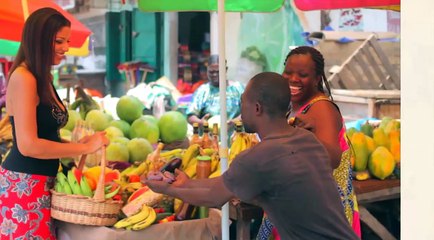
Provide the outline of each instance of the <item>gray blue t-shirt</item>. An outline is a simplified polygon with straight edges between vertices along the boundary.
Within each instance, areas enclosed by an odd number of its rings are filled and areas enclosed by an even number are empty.
[[[326,150],[311,132],[300,128],[287,127],[292,128],[290,134],[285,134],[265,138],[258,144],[252,148],[239,154],[233,161],[230,167],[223,175],[223,180],[226,187],[243,201],[262,207],[277,229],[282,239],[306,239],[310,240],[331,239],[343,239],[347,240],[358,239],[345,217],[343,208],[332,173],[329,157]]]

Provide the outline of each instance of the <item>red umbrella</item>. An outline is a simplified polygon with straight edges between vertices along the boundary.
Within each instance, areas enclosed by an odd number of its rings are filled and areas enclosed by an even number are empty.
[[[314,10],[338,9],[351,8],[377,7],[386,6],[396,5],[400,5],[400,0],[295,0],[294,2],[298,9],[305,11]]]
[[[0,39],[4,39],[18,42],[21,41],[22,30],[23,30],[25,19],[34,11],[41,8],[48,7],[54,8],[64,15],[71,23],[71,30],[72,30],[70,42],[70,46],[78,48],[84,44],[87,37],[91,34],[90,30],[76,19],[69,13],[64,10],[54,2],[49,0],[1,0],[0,9]]]

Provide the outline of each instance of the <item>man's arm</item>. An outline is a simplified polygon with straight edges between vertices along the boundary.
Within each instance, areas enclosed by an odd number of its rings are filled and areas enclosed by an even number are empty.
[[[208,179],[197,179],[193,180],[189,179],[184,182],[180,187],[175,184],[169,184],[163,181],[145,181],[145,184],[154,191],[181,199],[185,202],[198,206],[216,207],[220,207],[230,200],[231,198],[235,197],[233,193],[227,189],[223,181],[222,176],[214,178]]]

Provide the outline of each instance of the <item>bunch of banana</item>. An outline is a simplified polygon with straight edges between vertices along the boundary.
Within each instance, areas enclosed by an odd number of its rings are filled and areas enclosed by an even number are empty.
[[[154,192],[150,189],[144,190],[146,191],[141,191],[140,195],[132,200],[130,200],[127,204],[122,207],[122,212],[128,217],[129,217],[138,213],[141,209],[143,205],[149,206],[153,206],[161,201],[164,197],[164,195],[159,193]]]
[[[220,176],[221,176],[221,166],[222,165],[218,164],[216,170],[212,172],[208,178],[214,178]]]
[[[198,144],[193,144],[189,146],[182,157],[182,161],[181,168],[185,170],[187,168],[193,164],[195,165],[194,159],[200,154],[200,145]],[[197,158],[196,161],[197,163]]]
[[[56,178],[56,180],[54,188],[56,192],[61,193],[69,194],[73,194],[67,178],[63,172],[58,172]]]
[[[143,184],[140,182],[134,182],[130,183],[123,180],[114,180],[115,183],[119,184],[121,193],[122,192],[128,192],[126,193],[131,194],[142,187],[143,187]]]
[[[94,193],[93,193],[87,180],[86,177],[82,176],[81,177],[80,181],[77,180],[72,170],[69,170],[66,177],[61,171],[57,173],[55,185],[54,187],[56,192],[60,193],[71,194],[81,195],[91,197],[93,197]]]
[[[120,228],[124,228],[128,229],[135,230],[135,231],[144,229],[149,226],[153,223],[155,222],[157,215],[154,209],[153,208],[146,205],[143,205],[140,211],[137,213],[129,217],[123,219],[115,223],[114,227],[119,229]]]
[[[9,116],[7,115],[6,115],[1,119],[0,124],[0,143],[12,140],[13,136],[12,135],[12,126],[9,120]]]
[[[197,173],[197,165],[196,167],[197,160],[195,157],[194,160],[195,163],[190,164],[188,167],[183,170],[186,175],[190,177],[188,178],[195,178],[195,177]]]
[[[239,132],[234,138],[234,140],[230,148],[229,157],[229,165],[235,157],[240,153],[245,150],[251,147],[252,145],[252,140],[250,134],[242,132]]]
[[[161,159],[165,162],[167,162],[171,160],[173,158],[177,157],[182,158],[183,155],[185,150],[180,148],[179,148],[168,151],[165,151],[160,153],[160,159]]]
[[[205,155],[210,156],[211,156],[217,153],[216,149],[212,148],[201,148],[200,151],[200,155],[205,156]]]
[[[220,164],[220,159],[217,153],[213,153],[215,154],[211,155],[211,172],[215,172]]]
[[[149,163],[148,161],[144,161],[138,164],[132,164],[132,165],[121,172],[121,177],[128,177],[132,175],[137,175],[139,176],[148,172],[149,168]]]

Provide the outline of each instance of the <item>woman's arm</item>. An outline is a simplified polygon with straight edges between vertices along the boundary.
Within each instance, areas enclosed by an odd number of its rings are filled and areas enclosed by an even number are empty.
[[[37,89],[36,80],[32,74],[23,68],[18,68],[13,74],[9,81],[7,94],[9,98],[8,104],[11,104],[9,113],[14,117],[15,128],[18,148],[21,153],[26,156],[43,159],[48,159],[68,157],[91,153],[99,149],[102,145],[106,144],[105,134],[101,133],[95,135],[80,143],[61,143],[44,139],[38,138],[37,132],[36,109],[39,102],[39,98],[37,94]]]
[[[302,127],[306,128],[314,133],[320,142],[324,145],[328,152],[331,160],[331,165],[333,169],[337,168],[340,164],[342,152],[339,141],[339,132],[342,127],[342,118],[337,108],[331,102],[325,101],[319,101],[312,105],[312,106],[306,114],[301,114],[297,115],[296,119],[296,125]]]

